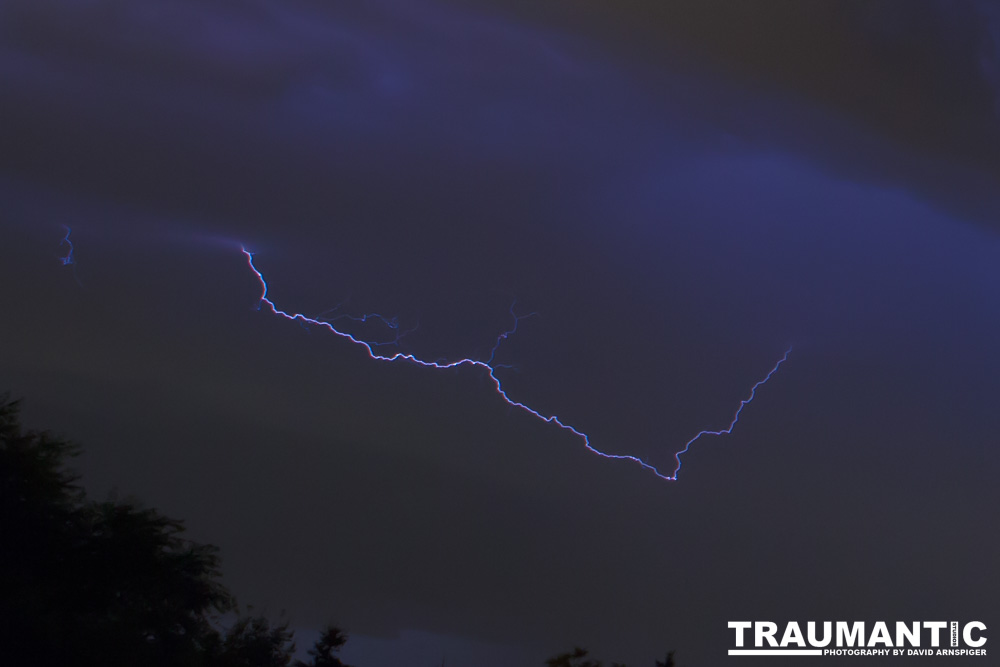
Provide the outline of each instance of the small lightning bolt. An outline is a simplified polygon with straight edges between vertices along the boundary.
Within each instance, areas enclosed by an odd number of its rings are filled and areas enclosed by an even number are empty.
[[[744,408],[747,405],[754,399],[757,389],[768,381],[777,371],[781,364],[787,360],[788,356],[792,349],[790,346],[784,354],[771,369],[764,378],[757,382],[751,389],[750,395],[745,399],[741,400],[732,420],[726,428],[718,430],[704,430],[698,433],[686,443],[684,448],[675,454],[675,458],[677,465],[671,476],[675,481],[682,465],[680,457],[687,452],[694,443],[703,436],[714,435],[726,435],[730,434],[737,423]]]
[[[511,328],[502,332],[498,335],[495,343],[491,349],[490,355],[485,363],[494,369],[501,368],[510,368],[510,365],[498,364],[493,363],[498,349],[503,341],[516,332],[520,322],[538,314],[533,312],[522,315],[519,315],[515,312],[516,300],[511,303],[509,311],[513,319],[513,324]]]
[[[70,238],[72,232],[71,228],[65,225],[61,225],[64,231],[64,236],[59,243],[60,247],[67,246],[67,253],[63,256],[59,257],[60,262],[65,266],[73,265],[75,263],[74,254],[74,246]]]
[[[392,338],[389,340],[376,342],[368,341],[373,346],[397,345],[405,336],[418,329],[416,325],[407,329],[402,329],[398,317],[386,317],[377,313],[368,313],[360,315],[353,315],[339,312],[345,303],[340,303],[318,315],[314,319],[331,324],[341,320],[348,320],[359,323],[378,322],[391,332]]]
[[[514,319],[512,327],[499,335],[487,360],[466,358],[450,361],[443,360],[427,361],[408,353],[396,352],[390,355],[377,353],[374,348],[380,344],[365,341],[348,332],[338,329],[331,323],[338,318],[313,318],[300,313],[291,313],[278,308],[268,297],[268,284],[260,270],[255,266],[253,253],[242,247],[248,266],[257,278],[261,289],[259,304],[266,307],[274,314],[288,320],[325,329],[335,335],[363,348],[371,359],[384,362],[405,362],[424,367],[442,370],[467,366],[483,369],[492,382],[496,392],[508,405],[524,412],[543,422],[555,425],[579,438],[587,450],[603,458],[632,462],[647,470],[663,480],[676,482],[681,466],[681,456],[686,453],[696,441],[705,436],[729,435],[738,422],[744,408],[755,398],[758,388],[768,382],[791,352],[790,347],[763,378],[754,384],[748,397],[741,401],[733,418],[726,428],[718,430],[703,430],[688,441],[683,448],[675,453],[676,467],[669,475],[637,456],[626,454],[615,454],[602,451],[593,446],[587,434],[564,422],[555,415],[546,415],[525,404],[511,398],[504,389],[496,371],[507,366],[494,364],[497,349],[501,343],[516,331],[520,321],[535,314],[516,315],[513,303],[509,311]],[[398,321],[373,314],[350,318],[362,321],[374,318],[380,320],[390,328],[398,330]]]
[[[60,248],[64,246],[67,248],[66,253],[58,258],[62,265],[70,267],[75,281],[82,287],[82,285],[76,272],[76,262],[74,254],[75,249],[73,243],[70,239],[72,232],[71,228],[65,225],[61,225],[64,231],[64,235],[59,244]]]

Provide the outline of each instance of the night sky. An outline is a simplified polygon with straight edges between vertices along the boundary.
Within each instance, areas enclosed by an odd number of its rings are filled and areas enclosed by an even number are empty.
[[[221,546],[225,579],[241,602],[290,620],[305,648],[309,634],[332,620],[352,634],[342,656],[357,667],[541,665],[551,655],[582,644],[600,658],[642,666],[676,648],[679,666],[759,663],[729,656],[731,620],[981,620],[997,635],[1000,576],[1000,5],[988,1],[592,0],[349,3],[318,0],[6,0],[0,7],[0,389],[25,397],[25,420],[82,444],[79,469],[93,494],[132,496],[186,522],[192,538]],[[400,329],[342,319],[336,325],[372,342],[412,329],[392,348],[425,359],[485,358],[515,312],[529,316],[496,351],[497,372],[510,396],[588,433],[595,447],[673,470],[673,454],[702,429],[723,429],[751,388],[793,346],[787,360],[744,410],[732,435],[702,437],[685,456],[678,482],[663,481],[634,463],[595,457],[575,436],[503,403],[483,369],[436,370],[370,360],[363,347],[259,309],[260,286],[239,248],[251,249],[279,308],[313,315],[397,315]]]

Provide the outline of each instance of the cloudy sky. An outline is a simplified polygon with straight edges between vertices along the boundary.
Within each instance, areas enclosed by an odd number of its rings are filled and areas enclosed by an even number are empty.
[[[733,639],[728,620],[979,620],[997,626],[1000,387],[1000,11],[992,2],[632,0],[338,3],[320,0],[7,0],[0,9],[0,271],[6,307],[0,322],[0,388],[26,398],[26,418],[84,445],[80,468],[92,492],[130,494],[185,520],[194,538],[221,546],[226,579],[241,601],[286,617],[305,633],[333,620],[352,633],[344,657],[356,665],[538,665],[554,653],[582,644],[602,658],[642,665],[675,648],[680,665],[722,664]],[[315,316],[397,316],[398,328],[340,317],[334,324],[364,340],[399,343],[377,348],[430,360],[485,359],[515,313],[526,315],[493,360],[509,396],[587,433],[601,451],[635,456],[670,472],[677,451],[698,431],[724,429],[749,391],[793,345],[787,361],[746,407],[732,435],[701,438],[686,455],[678,482],[664,481],[634,463],[595,457],[576,436],[503,403],[482,368],[439,370],[376,362],[345,340],[258,309],[260,286],[239,247],[251,248],[278,307]]]

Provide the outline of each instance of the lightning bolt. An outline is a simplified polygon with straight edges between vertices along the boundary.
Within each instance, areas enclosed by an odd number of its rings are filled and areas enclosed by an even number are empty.
[[[495,391],[507,405],[524,412],[541,421],[558,427],[571,433],[581,440],[585,448],[592,453],[603,458],[630,462],[638,465],[663,480],[676,482],[681,466],[681,456],[689,451],[692,445],[702,437],[726,435],[730,434],[738,422],[744,408],[755,398],[758,388],[768,382],[791,352],[790,347],[763,378],[754,384],[748,397],[740,402],[738,409],[727,427],[719,430],[703,430],[688,441],[683,448],[675,453],[676,467],[669,475],[637,456],[626,454],[616,454],[602,451],[593,446],[587,434],[564,422],[555,415],[546,415],[510,397],[504,389],[496,371],[507,366],[494,364],[496,352],[501,343],[516,331],[520,321],[536,313],[518,316],[511,305],[510,312],[514,320],[513,326],[499,335],[487,360],[466,358],[450,361],[427,361],[408,353],[379,354],[374,348],[381,344],[365,341],[348,332],[336,328],[330,318],[310,317],[301,313],[291,313],[278,308],[268,296],[268,284],[260,270],[255,266],[253,253],[242,247],[248,265],[260,284],[259,306],[266,306],[273,314],[288,320],[325,329],[335,335],[363,348],[371,359],[383,362],[405,362],[419,366],[441,370],[468,366],[482,369],[492,381]],[[398,330],[398,321],[373,314],[350,318],[362,321],[374,318],[380,320],[390,328]]]
[[[494,345],[491,349],[490,355],[485,363],[493,369],[504,368],[512,368],[508,365],[504,364],[493,364],[498,349],[503,341],[516,332],[520,321],[531,317],[538,314],[533,312],[523,315],[517,315],[515,311],[516,299],[510,306],[509,311],[513,319],[513,324],[511,328],[499,334]]]
[[[744,408],[755,398],[757,389],[769,381],[779,368],[787,359],[793,348],[789,347],[784,354],[770,370],[765,377],[753,385],[749,396],[741,401],[730,423],[726,428],[718,430],[704,430],[698,433],[686,443],[683,449],[675,453],[676,467],[671,476],[671,480],[676,480],[682,465],[680,457],[687,452],[694,443],[703,436],[713,435],[717,436],[730,434],[737,423]]]
[[[73,265],[75,263],[74,254],[74,245],[70,238],[72,232],[71,228],[65,225],[61,225],[64,231],[64,236],[61,240],[59,246],[61,247],[65,245],[69,248],[64,256],[58,257],[63,266]]]
[[[82,288],[82,285],[76,272],[76,262],[74,254],[74,245],[70,238],[72,231],[69,226],[61,225],[65,233],[59,244],[59,247],[67,246],[66,254],[57,257],[63,266],[70,266],[74,279]]]

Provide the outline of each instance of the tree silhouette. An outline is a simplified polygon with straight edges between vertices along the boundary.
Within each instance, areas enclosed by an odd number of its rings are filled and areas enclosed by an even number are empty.
[[[0,556],[0,646],[7,664],[102,666],[107,667],[146,665],[156,667],[214,665],[288,665],[291,633],[283,626],[271,630],[262,619],[239,620],[222,638],[217,628],[219,615],[233,609],[233,597],[218,581],[220,575],[217,548],[183,539],[183,523],[131,502],[110,501],[98,503],[89,501],[66,465],[79,448],[47,433],[22,429],[19,418],[19,402],[0,395],[0,533],[4,541]]]
[[[545,661],[548,667],[603,667],[603,662],[588,659],[589,652],[585,649],[576,646],[573,651],[558,655]],[[610,667],[625,667],[625,665],[618,663],[612,663]]]
[[[656,660],[656,667],[675,667],[674,657],[674,651],[668,652],[664,661],[663,662]]]
[[[315,643],[313,648],[309,650],[308,654],[311,658],[310,662],[295,661],[295,667],[351,667],[344,663],[335,655],[347,641],[347,636],[339,629],[329,624],[324,629],[320,637]]]
[[[561,654],[547,660],[546,663],[547,667],[602,667],[603,663],[588,658],[589,652],[585,649],[576,646],[573,651]],[[664,662],[656,661],[655,663],[656,667],[676,667],[673,658],[674,652],[672,651],[667,654]],[[622,663],[611,663],[610,667],[627,667]]]
[[[189,662],[199,655],[214,631],[210,622],[212,613],[228,610],[232,603],[231,595],[217,582],[219,562],[215,547],[196,544],[179,537],[183,529],[181,522],[164,517],[154,510],[140,508],[130,503],[104,502],[84,507],[85,533],[76,552],[72,571],[85,604],[76,614],[78,626],[88,633],[79,640],[95,644],[105,656],[105,647],[113,646],[118,654],[131,660],[165,660],[169,664]]]
[[[50,630],[66,624],[74,599],[82,596],[65,588],[73,579],[68,575],[73,563],[71,552],[78,549],[82,537],[80,503],[84,495],[76,484],[76,476],[65,469],[64,461],[78,452],[76,447],[42,432],[22,432],[19,420],[19,402],[0,395],[0,533],[5,541],[0,556],[0,639],[6,655],[16,661],[58,652],[63,639]]]
[[[587,659],[588,651],[577,646],[573,651],[562,654],[549,659],[546,662],[547,667],[602,667],[600,662]]]
[[[221,645],[221,653],[211,662],[219,667],[288,667],[294,650],[293,635],[285,623],[273,626],[262,614],[254,616],[241,616],[227,631]]]

